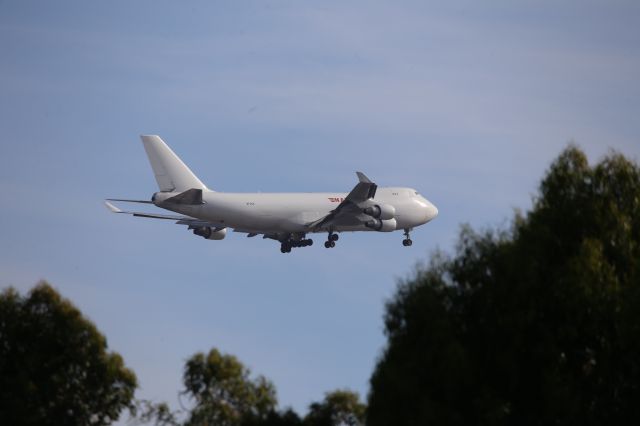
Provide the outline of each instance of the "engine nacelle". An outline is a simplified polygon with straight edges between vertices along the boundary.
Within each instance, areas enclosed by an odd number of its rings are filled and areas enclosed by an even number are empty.
[[[383,205],[375,205],[367,207],[363,211],[363,213],[378,219],[385,220],[389,220],[394,218],[396,212],[395,208],[391,205],[381,204]]]
[[[394,219],[383,220],[377,219],[371,219],[365,223],[365,226],[376,231],[383,232],[390,232],[396,230],[397,224],[396,220]]]
[[[206,239],[211,240],[221,240],[225,238],[227,229],[225,228],[220,229],[216,230],[209,227],[200,227],[193,229],[193,233]]]

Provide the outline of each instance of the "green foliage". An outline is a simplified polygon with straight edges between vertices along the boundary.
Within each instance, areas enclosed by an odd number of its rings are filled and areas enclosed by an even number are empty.
[[[133,372],[125,367],[119,354],[107,351],[106,338],[69,301],[64,299],[47,283],[41,282],[24,298],[11,288],[0,293],[0,420],[2,424],[39,425],[106,425],[117,419],[124,408],[130,408],[136,384],[136,378]]]
[[[449,424],[524,425],[543,424],[637,424],[640,420],[640,283],[640,171],[637,165],[614,153],[592,168],[581,150],[570,146],[556,159],[542,182],[531,213],[516,216],[511,230],[500,232],[490,231],[478,233],[463,227],[455,255],[451,259],[439,253],[428,267],[400,285],[394,298],[388,303],[385,318],[388,345],[371,378],[367,425]]]
[[[252,381],[249,377],[250,372],[237,358],[231,355],[221,354],[215,347],[206,356],[202,353],[195,354],[186,363],[183,377],[185,388],[184,394],[188,395],[195,403],[195,407],[191,410],[187,425],[205,425],[228,426],[239,425],[244,420],[252,419],[259,420],[266,419],[269,413],[273,412],[277,402],[275,389],[271,382],[261,376]]]
[[[354,426],[363,424],[366,407],[360,402],[358,393],[347,390],[338,390],[327,393],[323,401],[318,403],[312,403],[309,408],[309,412],[302,423],[306,426],[334,426],[343,425]]]
[[[272,411],[262,418],[250,417],[243,419],[242,426],[302,426],[302,421],[296,413],[290,409],[281,412],[277,411]]]
[[[183,394],[188,396],[194,403],[193,407],[185,411],[187,418],[183,424],[187,425],[246,426],[351,426],[362,425],[364,420],[365,407],[359,400],[358,394],[347,390],[337,390],[326,394],[324,400],[310,405],[308,415],[302,420],[291,408],[281,412],[276,410],[277,403],[274,386],[268,380],[261,376],[251,380],[249,370],[234,356],[221,353],[214,347],[208,354],[196,353],[185,364],[183,379],[185,388]],[[138,401],[136,415],[133,420],[140,424],[154,424],[158,426],[176,426],[181,424],[177,419],[181,412],[171,412],[165,403],[156,404],[146,401]]]
[[[178,413],[172,411],[166,403],[154,403],[148,400],[135,400],[135,408],[131,412],[130,424],[153,424],[156,426],[177,426],[180,424],[177,418]]]

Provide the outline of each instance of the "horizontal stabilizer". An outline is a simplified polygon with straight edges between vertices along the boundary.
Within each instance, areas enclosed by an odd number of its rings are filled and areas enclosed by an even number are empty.
[[[116,213],[121,213],[122,211],[122,210],[118,208],[108,201],[104,201],[106,206],[111,212]]]
[[[211,227],[219,230],[226,227],[224,224],[216,223],[188,216],[181,215],[161,214],[132,211],[125,211],[120,209],[108,201],[105,201],[105,205],[110,211],[114,213],[129,214],[135,217],[162,219],[175,221],[176,224],[185,225],[192,227]]]
[[[125,202],[138,203],[149,204],[153,204],[153,202],[151,201],[145,200],[141,200],[123,199],[107,199],[107,201]]]
[[[169,203],[187,205],[195,205],[204,204],[203,199],[202,193],[203,193],[202,189],[193,188],[179,194],[169,198],[164,201],[165,203]]]
[[[182,216],[173,215],[157,214],[156,214],[140,212],[122,212],[125,213],[131,214],[135,217],[141,217],[150,218],[163,219],[181,221],[186,219],[190,219]]]

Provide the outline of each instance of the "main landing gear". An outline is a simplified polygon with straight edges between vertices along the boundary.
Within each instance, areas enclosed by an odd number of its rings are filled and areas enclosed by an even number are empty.
[[[405,237],[406,237],[402,242],[403,246],[407,247],[412,245],[412,241],[410,238],[410,234],[409,236],[410,229],[405,229],[404,232]]]
[[[331,248],[335,247],[336,243],[337,240],[338,242],[339,236],[339,235],[334,233],[331,231],[330,230],[327,241],[326,240],[324,244],[325,248]]]
[[[281,242],[281,253],[290,253],[292,248],[305,247],[310,246],[314,243],[312,239],[308,239],[292,240],[290,239],[285,241]]]

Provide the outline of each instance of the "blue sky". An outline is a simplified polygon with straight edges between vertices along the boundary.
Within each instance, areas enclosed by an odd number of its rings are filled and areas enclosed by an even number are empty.
[[[382,330],[383,302],[393,294],[398,279],[406,276],[436,248],[451,250],[461,223],[482,227],[506,224],[514,208],[527,209],[545,168],[569,141],[576,141],[595,162],[613,148],[638,161],[640,150],[640,5],[633,1],[278,2],[158,1],[42,2],[0,1],[0,192],[0,287],[14,286],[26,293],[38,279],[47,279],[89,316],[140,378],[138,396],[177,405],[183,362],[193,353],[215,347],[233,354],[277,385],[280,404],[304,412],[308,404],[334,388],[348,387],[366,395],[370,373],[385,342]],[[403,248],[400,233],[344,235],[334,251],[317,245],[282,256],[276,243],[231,233],[225,241],[205,241],[170,223],[112,215],[101,204],[105,197],[147,198],[157,189],[138,134],[159,133],[208,186],[218,191],[349,191],[357,181],[353,172],[360,169],[381,185],[416,187],[441,210],[438,219],[413,233],[414,246]]]

